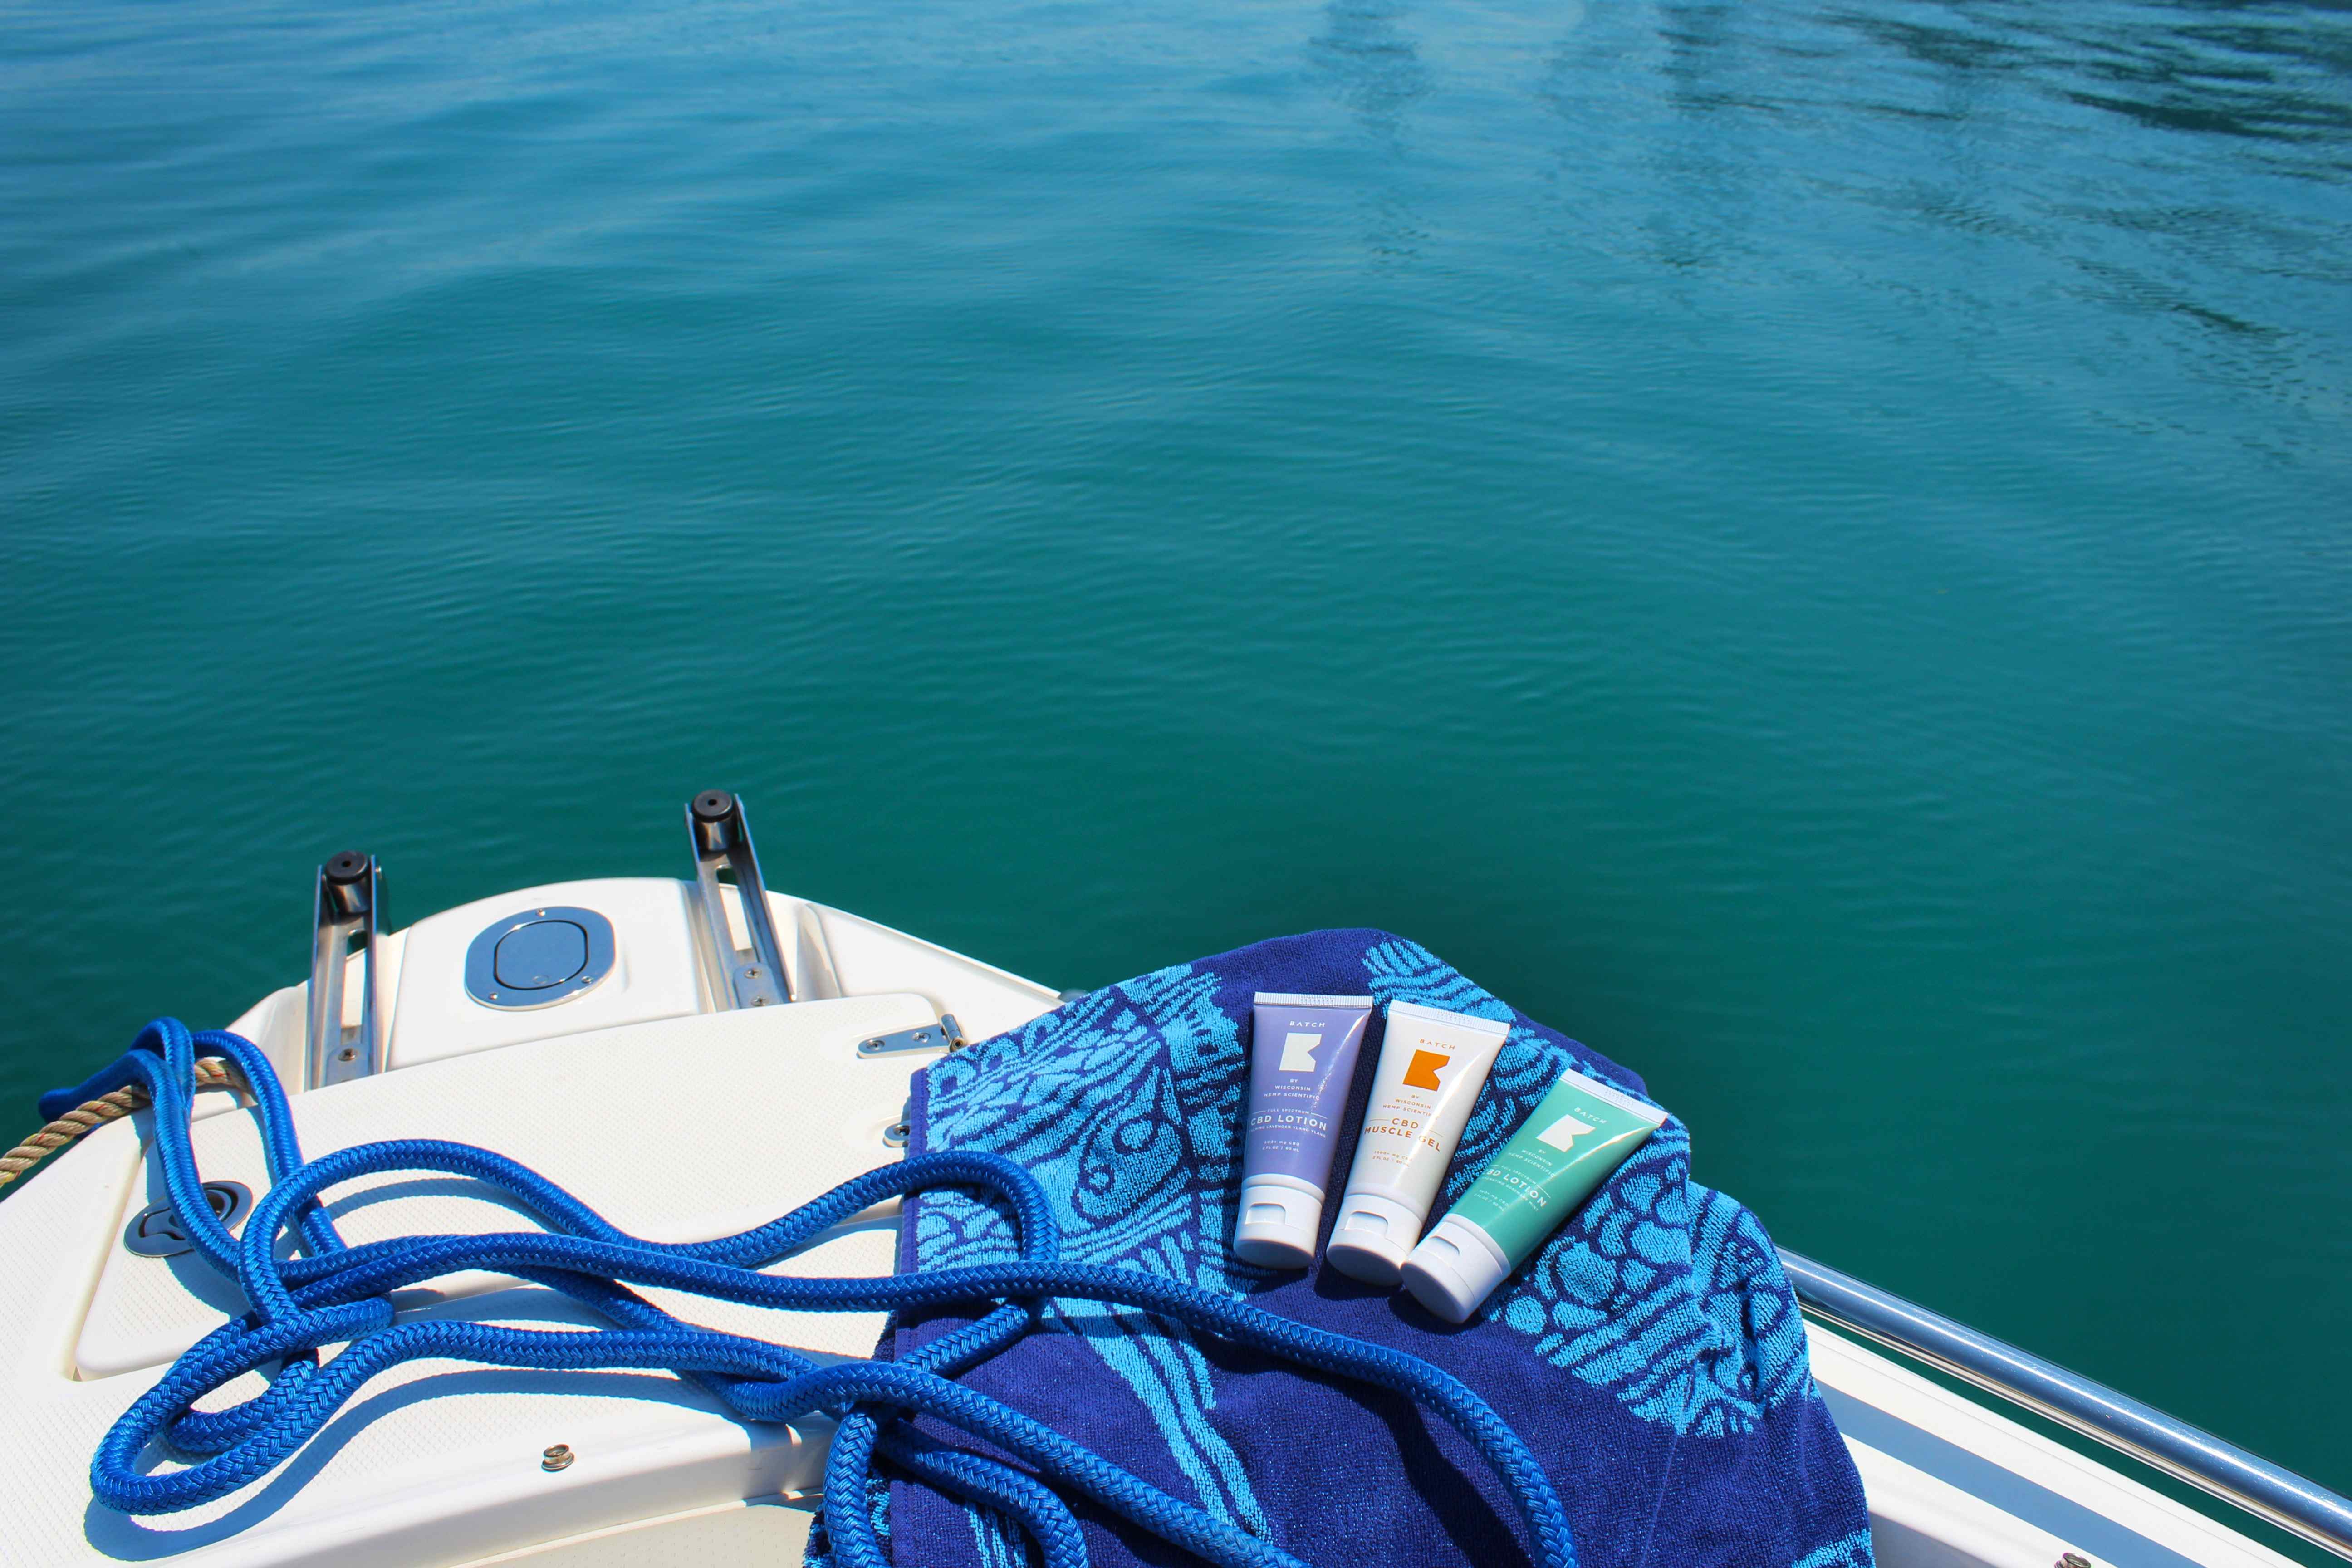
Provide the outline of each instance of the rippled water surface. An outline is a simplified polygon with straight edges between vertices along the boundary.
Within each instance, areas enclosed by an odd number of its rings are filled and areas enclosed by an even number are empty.
[[[537,880],[684,870],[679,801],[719,783],[751,801],[772,880],[1071,986],[1316,924],[1385,924],[1643,1072],[1696,1131],[1700,1175],[1748,1199],[1784,1241],[1988,1327],[2352,1489],[2352,11],[2320,5],[1795,3],[602,4],[94,4],[11,11],[0,55],[0,1104],[81,1075],[159,1011],[217,1025],[302,970],[311,868],[347,843],[385,857],[397,921]]]

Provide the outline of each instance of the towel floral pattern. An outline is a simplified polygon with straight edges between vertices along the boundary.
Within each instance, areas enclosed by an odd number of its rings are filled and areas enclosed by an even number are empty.
[[[1873,1568],[1875,1563],[1871,1537],[1866,1528],[1809,1553],[1790,1565],[1790,1568]]]
[[[1011,1033],[940,1061],[930,1071],[925,1147],[1002,1152],[1034,1173],[1053,1198],[1064,1228],[1064,1255],[1076,1261],[1138,1266],[1213,1290],[1229,1290],[1224,1244],[1237,1173],[1234,1134],[1246,1078],[1238,1026],[1213,1004],[1217,977],[1184,964],[1105,989]],[[1132,1308],[1064,1299],[1054,1303],[1055,1320],[1102,1358],[1147,1409],[1171,1455],[1212,1515],[1263,1537],[1268,1524],[1236,1454],[1207,1417],[1215,1402],[1209,1365],[1188,1327]],[[915,1248],[921,1268],[950,1267],[1009,1250],[1011,1232],[995,1212],[970,1198],[937,1194],[921,1205]]]

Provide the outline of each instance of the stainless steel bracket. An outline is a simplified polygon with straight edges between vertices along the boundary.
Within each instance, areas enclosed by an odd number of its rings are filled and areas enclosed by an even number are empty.
[[[382,925],[382,871],[374,856],[346,850],[331,858],[319,870],[315,902],[306,1047],[306,1087],[316,1089],[371,1075],[383,1066],[377,1005],[378,956]],[[345,1028],[345,980],[349,958],[355,949],[362,954],[360,1021],[356,1029]]]
[[[961,1026],[951,1014],[943,1014],[938,1023],[869,1037],[859,1042],[856,1053],[862,1058],[875,1058],[906,1051],[944,1049],[951,1052],[964,1047],[967,1043]]]
[[[729,792],[714,790],[697,795],[687,805],[686,816],[697,868],[698,898],[710,955],[716,966],[711,990],[720,1010],[785,1004],[793,999],[751,838],[740,800]],[[750,944],[748,952],[736,946],[720,891],[720,871],[731,873]]]

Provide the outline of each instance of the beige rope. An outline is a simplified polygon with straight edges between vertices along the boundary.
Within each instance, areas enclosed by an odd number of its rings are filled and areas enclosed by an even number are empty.
[[[98,1127],[149,1106],[150,1099],[143,1088],[127,1087],[85,1102],[45,1126],[0,1157],[0,1188],[5,1188],[36,1165]],[[242,1076],[224,1060],[209,1058],[197,1059],[194,1078],[194,1089],[229,1089],[243,1093],[249,1092]]]

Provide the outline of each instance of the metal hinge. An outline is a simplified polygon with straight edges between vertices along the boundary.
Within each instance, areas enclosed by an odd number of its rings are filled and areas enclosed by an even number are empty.
[[[868,1058],[914,1050],[960,1050],[968,1044],[961,1026],[951,1014],[943,1014],[937,1023],[862,1039],[857,1047],[858,1056]]]

